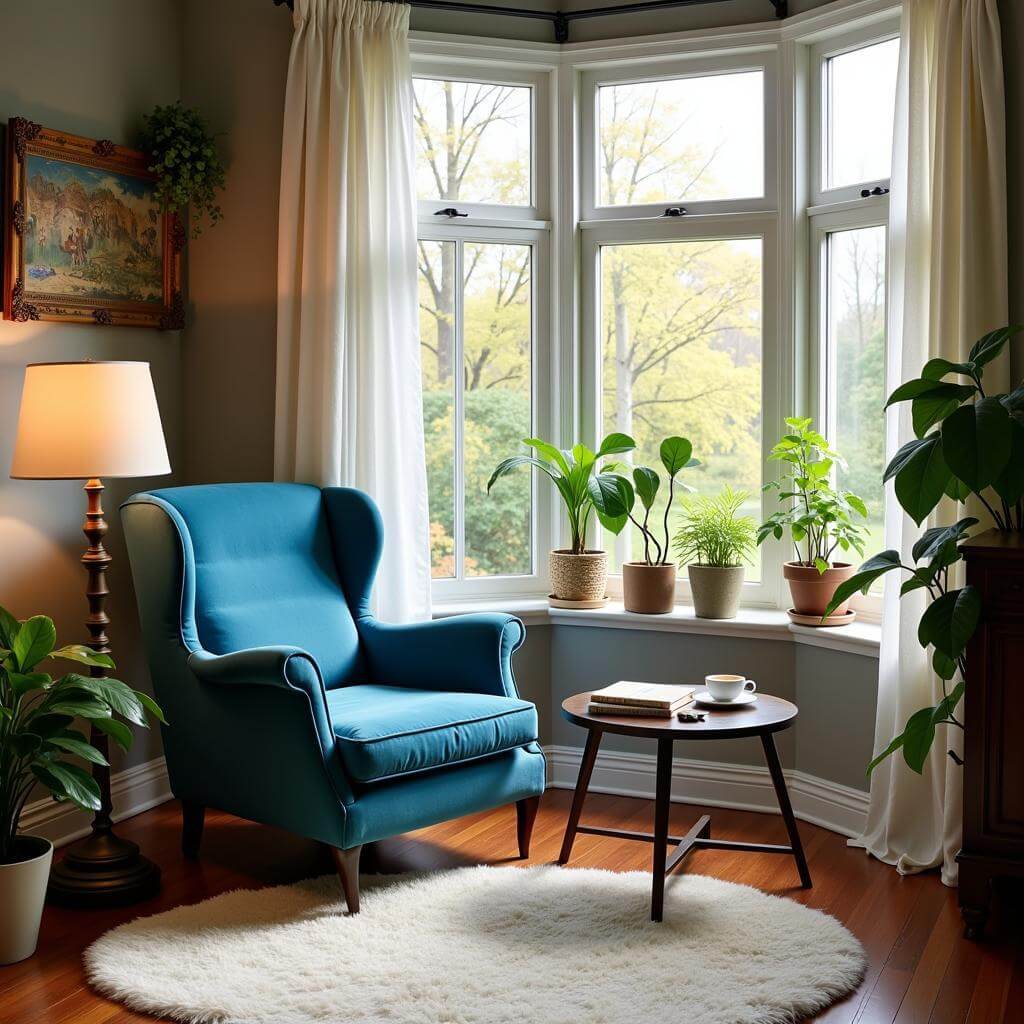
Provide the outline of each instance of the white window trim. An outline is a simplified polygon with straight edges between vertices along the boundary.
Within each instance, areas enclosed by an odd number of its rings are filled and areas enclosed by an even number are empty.
[[[812,415],[825,426],[826,436],[835,434],[835,409],[829,399],[829,352],[827,294],[827,238],[832,232],[889,225],[889,195],[861,197],[861,189],[890,188],[890,178],[874,179],[835,189],[825,190],[826,144],[824,117],[827,61],[834,56],[891,39],[899,35],[899,18],[888,18],[864,27],[839,33],[813,46],[809,54],[810,95],[808,135],[812,202],[808,209],[810,251],[808,280],[809,326],[808,367]],[[876,594],[858,595],[851,600],[851,606],[864,618],[877,620],[882,614],[882,597]]]
[[[766,121],[765,150],[777,141],[777,176],[772,185],[767,172],[761,210],[751,211],[747,200],[728,201],[728,206],[741,207],[733,237],[746,234],[761,213],[774,222],[753,233],[764,233],[763,323],[766,360],[770,334],[774,336],[774,369],[764,368],[765,455],[772,444],[769,424],[787,412],[817,416],[820,406],[816,323],[811,284],[814,222],[820,215],[887,207],[887,202],[821,192],[820,160],[811,168],[811,156],[821,152],[811,113],[816,100],[811,70],[817,55],[847,49],[856,32],[876,41],[898,34],[900,0],[841,0],[782,22],[675,33],[643,38],[559,45],[410,32],[414,75],[534,84],[534,169],[547,168],[547,205],[541,204],[535,183],[534,208],[515,210],[516,228],[545,232],[544,261],[550,272],[547,282],[535,274],[534,317],[543,311],[534,336],[534,416],[538,432],[564,446],[585,434],[587,411],[584,399],[584,334],[594,314],[583,294],[580,251],[596,241],[609,220],[635,220],[636,208],[604,208],[598,217],[582,216],[579,177],[586,163],[581,156],[581,114],[587,77],[613,80],[625,65],[645,63],[657,78],[665,67],[770,67],[775,85],[765,84],[766,107],[770,91],[776,106]],[[546,547],[562,543],[567,529],[554,488],[534,481],[534,576],[433,581],[438,601],[500,602],[503,595],[540,598],[547,594]],[[744,604],[788,608],[788,589],[782,577],[783,544],[770,541],[762,548],[763,580],[744,596]],[[670,230],[708,230],[712,220],[725,224],[734,215],[710,203],[690,203],[688,217],[671,220]],[[460,222],[456,231],[486,228],[502,229],[509,215],[493,206],[458,204],[474,215]],[[431,209],[421,211],[421,230],[440,233]],[[679,594],[685,599],[687,587],[682,581]]]
[[[662,202],[627,206],[604,206],[600,205],[595,174],[597,164],[599,127],[597,122],[598,92],[601,86],[723,75],[745,72],[761,72],[763,76],[763,135],[764,143],[763,190],[762,195],[723,200],[686,201],[687,217],[735,212],[774,211],[777,206],[778,182],[777,125],[777,53],[758,49],[747,52],[715,57],[692,55],[675,60],[644,61],[626,65],[616,64],[582,72],[580,103],[580,179],[582,216],[584,222],[661,217],[667,207],[678,204],[682,197],[669,198]]]

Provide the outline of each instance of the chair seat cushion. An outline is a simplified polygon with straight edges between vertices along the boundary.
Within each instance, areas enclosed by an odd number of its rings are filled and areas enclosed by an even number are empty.
[[[505,696],[425,690],[381,685],[351,685],[327,692],[330,717],[340,756],[349,775],[359,782],[369,783],[480,758],[522,746],[537,739],[537,716],[534,704]]]

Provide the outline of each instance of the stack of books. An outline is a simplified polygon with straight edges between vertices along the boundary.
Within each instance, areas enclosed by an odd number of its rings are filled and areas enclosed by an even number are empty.
[[[588,709],[588,713],[622,716],[641,716],[665,718],[672,718],[676,712],[693,701],[695,686],[688,684],[667,684],[626,681],[619,681],[591,694]]]

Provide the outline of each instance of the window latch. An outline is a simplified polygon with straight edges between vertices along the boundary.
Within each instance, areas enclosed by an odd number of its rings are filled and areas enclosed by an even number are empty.
[[[890,189],[886,187],[877,186],[871,189],[862,189],[860,193],[861,198],[878,197],[886,195],[890,193]]]
[[[688,212],[685,207],[676,206],[666,208],[663,214],[664,217],[679,217],[686,216]]]
[[[460,213],[455,207],[450,207],[435,211],[435,216],[445,216],[450,219],[458,217],[469,217],[468,213]]]

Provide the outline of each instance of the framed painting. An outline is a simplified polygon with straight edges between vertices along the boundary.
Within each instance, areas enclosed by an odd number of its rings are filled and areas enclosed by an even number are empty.
[[[154,195],[155,176],[148,171],[146,155],[105,140],[94,140],[49,129],[23,118],[12,118],[8,124],[4,202],[5,246],[3,284],[3,316],[14,321],[44,320],[181,329],[184,325],[184,304],[180,285],[181,256],[185,241],[184,229],[176,215],[163,212]]]

